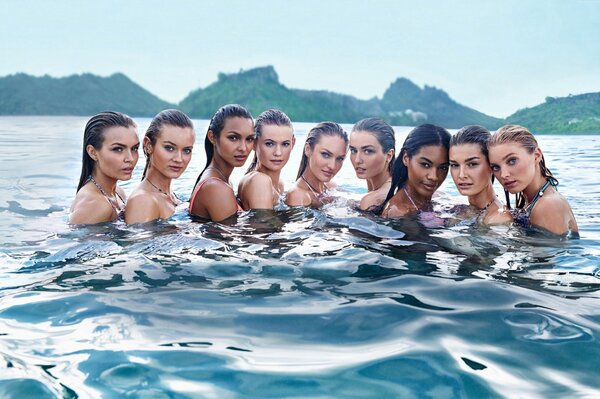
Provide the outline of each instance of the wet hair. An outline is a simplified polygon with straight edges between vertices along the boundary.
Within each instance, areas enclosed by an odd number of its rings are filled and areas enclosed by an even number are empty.
[[[489,162],[489,158],[488,143],[491,137],[489,130],[482,126],[478,125],[468,125],[457,131],[450,139],[450,148],[454,146],[466,144],[474,144],[479,146],[480,150],[485,157],[487,162]],[[491,181],[494,182],[494,176],[492,173],[491,177]]]
[[[225,123],[228,118],[238,117],[253,120],[253,118],[249,111],[239,104],[227,104],[218,109],[211,119],[207,131],[204,143],[206,158],[206,164],[205,166],[198,176],[194,187],[198,184],[204,171],[209,167],[214,155],[214,145],[210,141],[208,137],[208,131],[212,131],[215,138],[218,139],[224,127]]]
[[[352,132],[363,131],[374,135],[383,149],[384,155],[391,149],[395,150],[395,134],[393,128],[383,120],[379,118],[369,118],[361,120],[354,125]],[[392,166],[395,160],[395,153],[388,164],[388,170],[391,174],[392,170]]]
[[[340,125],[334,122],[321,122],[310,130],[307,135],[297,176],[296,180],[302,176],[308,164],[308,158],[305,152],[305,148],[307,144],[312,151],[323,135],[328,136],[338,136],[343,139],[346,145],[348,145],[348,135],[342,128]]]
[[[515,143],[519,144],[526,149],[527,152],[531,154],[539,147],[538,143],[533,134],[526,128],[522,126],[509,124],[501,127],[492,135],[487,147],[509,143]],[[541,174],[554,186],[558,185],[558,181],[552,174],[545,164],[545,160],[543,154],[542,155],[539,164]],[[522,192],[516,193],[516,208],[523,208],[525,205],[526,199]],[[509,193],[506,189],[505,192],[508,208],[510,208]]]
[[[77,188],[77,192],[87,183],[95,167],[95,162],[90,156],[87,151],[87,146],[92,145],[96,150],[100,150],[104,141],[104,134],[105,130],[111,127],[123,127],[127,128],[132,127],[136,128],[137,126],[133,120],[128,116],[118,112],[106,111],[95,115],[87,122],[84,131],[83,144],[82,167],[79,183]]]
[[[410,131],[405,140],[398,156],[394,162],[392,176],[392,181],[390,189],[385,200],[376,211],[376,213],[381,213],[385,207],[386,203],[395,195],[398,190],[404,187],[408,178],[408,168],[403,162],[403,155],[406,154],[410,159],[425,146],[440,146],[448,150],[451,136],[447,130],[442,127],[431,124],[422,124]]]
[[[153,118],[145,134],[153,147],[156,143],[162,128],[166,125],[184,128],[190,128],[193,130],[193,124],[190,118],[184,113],[175,109],[168,109],[160,112]],[[142,180],[144,179],[149,168],[151,156],[144,145],[144,152],[146,159],[146,164],[142,176]]]
[[[270,125],[281,126],[287,126],[292,127],[292,123],[289,117],[283,112],[279,110],[275,109],[268,109],[260,114],[255,121],[255,143],[262,134],[262,130],[264,126]],[[257,155],[255,150],[254,158],[251,164],[246,173],[252,172],[256,168],[258,161]]]
[[[489,160],[488,151],[488,143],[491,137],[489,130],[484,127],[477,125],[468,125],[459,130],[451,137],[449,146],[451,147],[464,144],[477,144],[484,156]]]

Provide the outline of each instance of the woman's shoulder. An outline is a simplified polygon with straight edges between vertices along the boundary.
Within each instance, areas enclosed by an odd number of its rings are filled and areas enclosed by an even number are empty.
[[[93,224],[105,222],[113,220],[114,216],[114,209],[104,196],[100,193],[95,193],[88,189],[84,186],[77,194],[70,209],[69,224]]]
[[[530,220],[531,224],[549,231],[555,234],[562,234],[566,233],[570,230],[570,226],[574,223],[572,210],[567,200],[559,193],[555,191],[549,195],[545,195],[537,201],[530,214]]]
[[[497,208],[489,212],[484,218],[483,222],[490,225],[495,224],[508,224],[513,221],[513,217],[510,211],[509,211],[503,207]]]
[[[287,193],[285,201],[287,205],[292,206],[307,206],[311,205],[312,201],[309,191],[299,186],[298,182],[297,180]]]
[[[376,190],[368,193],[364,196],[362,198],[360,202],[360,209],[364,210],[381,205],[384,201],[388,191],[384,192],[380,190]]]
[[[251,189],[258,188],[263,189],[272,187],[273,182],[270,176],[264,173],[258,171],[254,171],[244,176],[240,182],[239,189]]]
[[[412,209],[409,205],[404,203],[401,196],[400,191],[389,200],[382,213],[382,216],[389,218],[397,218],[402,217],[410,213]]]

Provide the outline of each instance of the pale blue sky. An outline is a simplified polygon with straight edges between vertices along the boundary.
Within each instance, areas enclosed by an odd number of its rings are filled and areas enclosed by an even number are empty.
[[[179,102],[192,90],[215,82],[218,72],[231,72],[269,64],[274,65],[283,84],[291,88],[324,89],[353,95],[364,99],[382,95],[392,81],[401,76],[408,78],[421,86],[426,84],[445,89],[456,101],[494,116],[505,117],[520,108],[537,105],[546,97],[600,91],[600,1],[374,1],[126,1],[26,1],[0,0],[0,77],[20,71],[36,75],[65,76],[76,73],[90,72],[104,76],[121,71],[162,99]]]

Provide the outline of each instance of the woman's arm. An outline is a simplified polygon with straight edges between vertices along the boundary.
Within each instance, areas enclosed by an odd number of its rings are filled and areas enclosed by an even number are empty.
[[[237,213],[238,209],[238,204],[231,187],[219,179],[211,179],[211,181],[207,181],[202,188],[202,191],[196,195],[195,202],[201,199],[211,221],[222,221]]]

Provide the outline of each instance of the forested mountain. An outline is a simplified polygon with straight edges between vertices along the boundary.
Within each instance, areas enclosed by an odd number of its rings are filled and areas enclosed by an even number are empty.
[[[117,73],[107,77],[101,77],[91,74],[74,75],[62,78],[55,78],[48,76],[36,77],[21,73],[0,78],[0,115],[90,115],[107,110],[116,110],[132,116],[153,116],[162,109],[175,106],[160,99],[132,81],[125,74]]]

